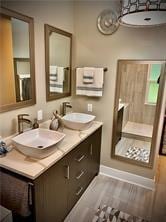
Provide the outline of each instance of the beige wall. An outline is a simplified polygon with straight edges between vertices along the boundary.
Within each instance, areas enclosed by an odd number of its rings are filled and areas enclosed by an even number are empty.
[[[21,113],[26,113],[30,114],[31,119],[35,118],[37,114],[37,110],[42,109],[44,113],[44,118],[45,120],[51,117],[52,111],[59,110],[60,104],[64,101],[68,101],[71,99],[70,97],[46,103],[45,82],[45,64],[44,41],[44,25],[45,23],[59,28],[67,31],[73,33],[73,4],[66,2],[52,2],[54,1],[46,2],[32,1],[28,2],[24,1],[20,1],[16,2],[13,1],[6,3],[6,0],[3,5],[14,10],[34,18],[35,40],[35,60],[36,82],[36,93],[37,105],[13,111],[7,112],[0,114],[0,136],[5,137],[17,132],[17,115]]]
[[[76,66],[89,66],[108,67],[108,71],[105,75],[104,96],[100,99],[94,99],[86,97],[75,96],[74,101],[76,111],[87,111],[87,103],[93,103],[93,112],[97,117],[98,120],[104,121],[102,142],[101,159],[101,163],[109,167],[115,168],[133,173],[153,179],[155,166],[153,169],[144,168],[134,165],[127,164],[110,158],[111,147],[113,115],[114,99],[117,63],[117,59],[166,59],[166,46],[165,42],[166,36],[166,27],[147,28],[149,29],[141,28],[138,29],[120,26],[117,32],[116,31],[113,35],[105,36],[99,33],[96,26],[97,17],[102,10],[109,8],[114,10],[115,4],[114,6],[115,1],[91,2],[80,2],[75,5],[75,48]]]

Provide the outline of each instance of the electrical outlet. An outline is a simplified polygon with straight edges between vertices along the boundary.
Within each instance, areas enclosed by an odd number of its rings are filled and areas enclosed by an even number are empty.
[[[88,107],[88,112],[92,112],[93,108],[92,104],[88,104],[87,109]]]
[[[37,118],[38,120],[42,120],[43,118],[43,111],[42,110],[38,110],[37,113]]]

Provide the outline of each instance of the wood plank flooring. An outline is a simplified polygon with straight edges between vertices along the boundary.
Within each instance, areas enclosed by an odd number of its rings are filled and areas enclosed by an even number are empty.
[[[107,205],[113,207],[130,214],[141,217],[148,220],[152,222],[166,222],[166,157],[160,157],[158,173],[157,177],[158,179],[155,192],[132,184],[124,182],[108,177],[101,175],[97,176],[92,182],[86,191],[67,217],[64,222],[92,222],[95,213],[98,207],[103,205]]]

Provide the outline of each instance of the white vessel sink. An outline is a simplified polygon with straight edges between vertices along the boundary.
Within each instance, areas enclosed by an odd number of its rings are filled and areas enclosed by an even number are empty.
[[[26,155],[31,156],[37,158],[44,158],[52,154],[56,150],[56,146],[55,145],[61,141],[65,136],[65,134],[60,132],[54,131],[52,131],[47,129],[37,128],[39,129],[30,130],[23,133],[13,138],[12,137],[12,142],[16,149],[18,149],[18,150]]]
[[[83,113],[69,113],[69,114],[64,115],[62,119],[65,126],[71,129],[78,130],[84,130],[90,127],[92,123],[92,122],[95,118],[95,116],[93,115],[91,115]]]

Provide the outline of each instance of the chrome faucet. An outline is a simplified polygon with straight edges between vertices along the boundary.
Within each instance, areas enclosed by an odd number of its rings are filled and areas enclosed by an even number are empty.
[[[24,118],[24,116],[30,116],[27,114],[19,114],[18,117],[18,130],[19,134],[20,134],[24,132],[23,129],[23,123],[26,123],[30,125],[30,128],[32,128],[32,122],[28,119]]]
[[[67,108],[72,108],[72,104],[71,106],[70,102],[63,102],[62,105],[62,116],[66,115],[66,112]]]

